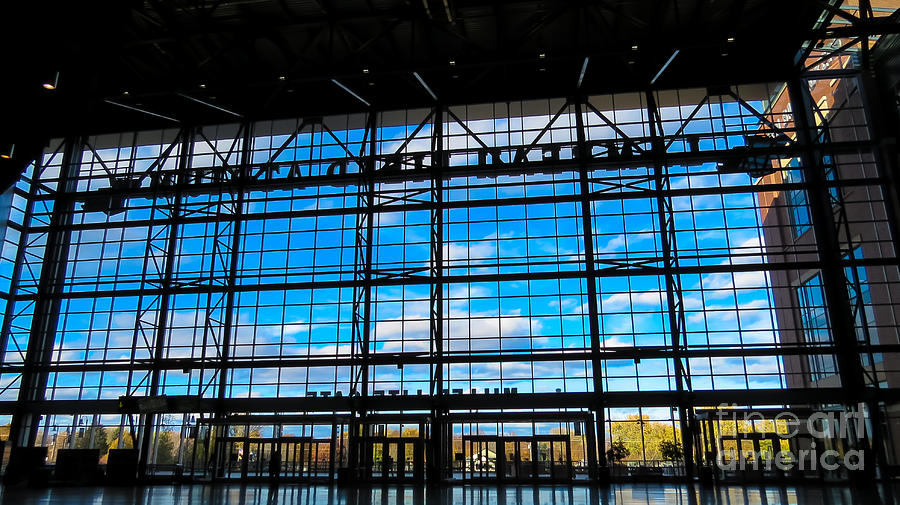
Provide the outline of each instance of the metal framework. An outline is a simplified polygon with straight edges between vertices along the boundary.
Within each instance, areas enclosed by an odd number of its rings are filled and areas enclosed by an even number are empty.
[[[12,191],[23,203],[20,222],[6,225],[18,233],[2,330],[0,414],[8,416],[14,446],[56,445],[62,429],[73,448],[85,414],[93,427],[119,425],[118,447],[125,447],[125,425],[141,450],[140,475],[159,465],[161,434],[174,424],[180,434],[179,464],[192,426],[208,426],[218,439],[249,444],[252,422],[317,424],[303,416],[322,416],[331,427],[329,463],[335,465],[338,424],[349,437],[344,467],[371,478],[379,424],[409,423],[427,443],[422,455],[430,481],[454,478],[454,440],[495,440],[486,435],[456,431],[463,422],[503,425],[533,420],[532,445],[584,430],[588,478],[608,474],[607,450],[621,423],[663,423],[683,449],[685,479],[708,465],[694,409],[727,404],[791,408],[864,402],[876,426],[893,417],[900,393],[898,302],[890,295],[898,288],[896,154],[888,152],[868,68],[875,15],[867,4],[857,13],[832,7],[821,23],[824,41],[809,41],[796,74],[780,83],[541,100],[471,106],[437,103],[430,109],[358,114],[68,139],[53,145]],[[882,477],[894,463],[893,433],[878,428],[870,437],[855,433],[849,445],[876,451]],[[142,412],[123,412],[119,397],[162,397],[168,405]],[[795,293],[820,276],[824,304],[810,308]],[[833,89],[853,89],[844,103],[818,101],[816,83],[827,81]],[[805,360],[816,355],[835,362],[832,379],[817,380]],[[825,326],[812,328],[806,314],[821,309]],[[539,433],[538,425],[555,420],[560,433]],[[248,426],[239,434],[227,432],[232,422]],[[828,333],[825,341],[811,338],[816,329]],[[836,16],[854,29],[833,26]]]

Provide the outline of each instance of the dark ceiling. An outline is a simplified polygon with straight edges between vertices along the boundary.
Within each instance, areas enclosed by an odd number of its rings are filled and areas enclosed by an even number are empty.
[[[413,75],[416,71],[442,102],[450,104],[568,95],[579,92],[576,86],[586,56],[590,57],[580,93],[645,89],[676,48],[681,51],[655,84],[659,87],[694,86],[776,79],[790,71],[795,53],[823,9],[817,0],[608,0],[601,1],[467,0],[97,0],[60,2],[2,2],[16,5],[16,12],[2,13],[4,62],[2,139],[27,140],[72,133],[123,131],[175,125],[171,121],[110,103],[138,108],[188,124],[230,122],[236,116],[196,101],[200,100],[250,119],[324,114],[366,110],[366,106],[332,81],[338,81],[378,109],[431,105],[435,101]],[[40,85],[59,71],[58,89],[49,92]]]

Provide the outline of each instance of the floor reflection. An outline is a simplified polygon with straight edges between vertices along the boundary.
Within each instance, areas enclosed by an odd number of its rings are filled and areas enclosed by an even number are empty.
[[[625,484],[602,487],[580,486],[453,486],[442,488],[428,488],[412,486],[398,486],[348,489],[311,485],[283,485],[277,488],[260,485],[198,485],[121,488],[54,488],[50,489],[0,488],[3,505],[312,505],[613,505],[654,505],[658,504],[711,505],[786,505],[875,504],[894,505],[899,488],[879,485],[856,490],[845,487],[793,486],[786,487],[766,486],[736,486],[708,487],[671,484]]]

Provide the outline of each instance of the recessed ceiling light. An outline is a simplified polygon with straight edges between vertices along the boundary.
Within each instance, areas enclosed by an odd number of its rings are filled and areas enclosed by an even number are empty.
[[[282,75],[277,78],[281,81],[285,81],[286,80],[286,76]]]
[[[456,61],[454,60],[450,60],[449,63],[450,66],[454,66],[456,65]]]
[[[368,68],[364,68],[363,71],[364,74],[368,74],[369,73],[369,69]]]
[[[540,59],[545,59],[546,55],[545,53],[540,53],[539,56]]]
[[[735,38],[734,37],[730,37],[726,40],[730,43],[735,41]]]
[[[635,51],[639,49],[639,46],[637,45],[633,45],[631,49]]]
[[[208,86],[207,85],[203,83],[201,83],[200,85],[199,83],[199,88],[204,89]]]
[[[46,79],[42,84],[42,88],[49,90],[55,90],[58,86],[59,72],[55,72]]]

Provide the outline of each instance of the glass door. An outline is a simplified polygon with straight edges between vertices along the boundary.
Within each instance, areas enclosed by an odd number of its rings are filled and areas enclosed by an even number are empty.
[[[504,453],[505,457],[504,466],[502,474],[504,480],[512,481],[516,481],[521,478],[519,472],[521,465],[521,457],[519,445],[516,441],[504,441],[502,445],[504,446]]]
[[[498,450],[505,450],[504,444],[498,438],[474,437],[464,439],[465,470],[464,475],[466,480],[497,480],[504,470],[498,468]]]
[[[554,440],[550,442],[551,476],[554,481],[564,481],[571,480],[573,476],[572,466],[570,454],[570,447],[568,438],[563,440]]]

